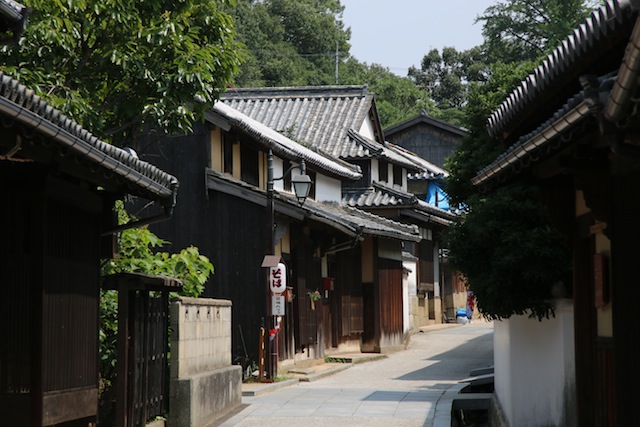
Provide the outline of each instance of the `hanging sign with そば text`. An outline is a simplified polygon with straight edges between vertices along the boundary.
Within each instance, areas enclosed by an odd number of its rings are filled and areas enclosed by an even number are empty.
[[[276,294],[281,294],[285,292],[286,288],[286,266],[282,263],[278,263],[276,266],[270,267],[269,276],[269,281],[271,293],[272,292]]]

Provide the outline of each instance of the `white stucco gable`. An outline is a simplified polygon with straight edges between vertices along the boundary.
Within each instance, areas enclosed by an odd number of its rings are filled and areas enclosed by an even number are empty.
[[[373,140],[375,140],[375,135],[373,123],[370,117],[366,117],[358,131],[361,135]]]

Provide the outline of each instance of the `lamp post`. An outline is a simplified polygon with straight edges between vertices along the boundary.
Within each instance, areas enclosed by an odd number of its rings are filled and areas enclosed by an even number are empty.
[[[275,239],[274,234],[275,230],[274,197],[274,182],[285,178],[294,169],[300,170],[300,175],[292,175],[291,182],[297,199],[300,206],[304,203],[309,194],[311,188],[312,182],[310,178],[306,173],[306,166],[303,159],[300,160],[300,164],[289,168],[280,178],[274,178],[273,161],[273,153],[269,148],[267,158],[267,210],[268,214],[267,233],[267,255],[275,256]],[[265,363],[269,380],[273,381],[275,374],[275,358],[277,355],[272,354],[272,345],[270,337],[270,332],[274,325],[274,321],[272,313],[272,300],[273,294],[267,286],[267,320],[266,325],[269,335],[266,344],[266,348]],[[263,267],[268,266],[263,263]]]

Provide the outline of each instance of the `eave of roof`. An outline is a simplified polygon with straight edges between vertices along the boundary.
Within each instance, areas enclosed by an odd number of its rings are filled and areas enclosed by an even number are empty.
[[[352,153],[353,154],[352,158],[365,157],[383,159],[393,164],[399,165],[413,171],[419,171],[420,167],[414,162],[401,155],[396,151],[391,149],[385,145],[381,144],[366,137],[360,134],[353,129],[349,129],[348,134],[349,138],[355,142],[356,142],[357,146],[365,148]]]
[[[315,166],[329,175],[355,180],[359,179],[363,176],[358,166],[350,164],[339,159],[330,159],[329,156],[323,155],[309,149],[256,120],[236,110],[232,107],[221,102],[218,102],[213,106],[212,111],[221,115],[243,131],[249,134],[279,155],[292,160],[304,159],[308,163]]]
[[[488,119],[487,128],[490,135],[498,136],[515,122],[528,113],[528,106],[545,92],[551,92],[555,90],[554,84],[560,81],[561,77],[570,74],[575,74],[577,64],[587,61],[598,61],[593,55],[594,48],[607,50],[608,37],[633,23],[637,15],[634,11],[630,0],[608,0],[603,6],[593,12],[591,16],[549,54],[542,64],[538,67],[517,87]]]
[[[352,189],[343,192],[342,205],[366,209],[374,209],[395,208],[400,210],[401,215],[410,216],[414,219],[426,222],[432,222],[447,226],[459,217],[455,214],[431,205],[419,199],[415,195],[406,192],[388,187],[380,183],[373,183],[372,187],[360,189]]]
[[[371,187],[350,189],[343,191],[342,203],[348,206],[368,208],[409,206],[414,206],[417,202],[417,198],[413,194],[390,188],[380,183],[374,182]]]
[[[0,71],[0,113],[8,118],[4,125],[13,122],[19,123],[31,132],[36,132],[76,157],[78,162],[87,162],[98,167],[115,176],[109,179],[121,179],[129,184],[128,188],[137,189],[147,197],[161,199],[163,204],[173,206],[178,186],[177,178],[138,158],[126,151],[102,141],[56,109],[50,106],[32,91]],[[22,154],[20,150],[13,155],[17,158]],[[5,154],[5,159],[9,160]]]
[[[420,241],[419,231],[416,226],[404,224],[373,214],[350,207],[330,202],[318,202],[308,198],[301,207],[294,194],[289,192],[276,190],[274,194],[275,210],[299,220],[306,218],[328,225],[352,237],[367,235],[411,241]],[[243,198],[257,204],[266,206],[266,191],[242,181],[226,175],[220,174],[212,170],[207,169],[208,188],[223,191],[234,196]]]
[[[524,166],[528,166],[532,159],[538,160],[538,154],[547,152],[550,148],[549,143],[559,140],[562,145],[560,137],[567,134],[591,115],[592,101],[584,97],[584,93],[580,93],[570,100],[549,119],[532,132],[523,136],[490,164],[479,171],[472,180],[472,185],[479,185],[506,173],[512,168],[518,169]],[[554,147],[555,151],[562,147]]]
[[[417,172],[408,176],[409,179],[430,179],[436,177],[446,177],[450,174],[445,170],[420,157],[416,154],[400,146],[387,142],[386,147],[411,162],[418,168]]]

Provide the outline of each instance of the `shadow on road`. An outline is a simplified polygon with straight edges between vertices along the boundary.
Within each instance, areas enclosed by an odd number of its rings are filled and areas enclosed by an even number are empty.
[[[482,367],[493,365],[493,352],[492,333],[491,336],[484,335],[473,338],[461,345],[453,349],[433,356],[425,360],[427,366],[405,374],[394,379],[407,381],[444,380],[450,381],[460,380],[468,377],[471,370]]]

